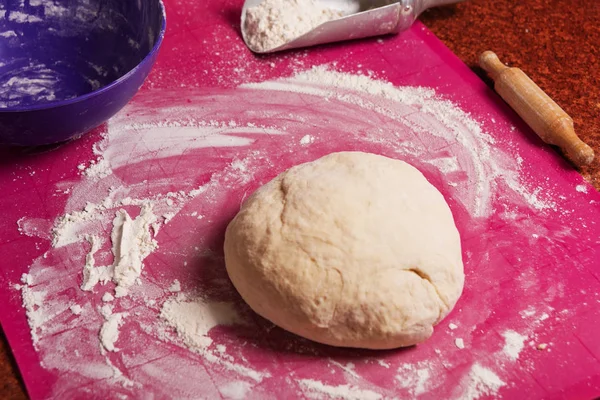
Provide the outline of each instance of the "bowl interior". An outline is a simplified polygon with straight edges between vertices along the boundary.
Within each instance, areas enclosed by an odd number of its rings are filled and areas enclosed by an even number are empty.
[[[139,64],[149,53],[158,39],[163,21],[162,8],[158,0],[0,0],[0,109],[18,109],[71,99],[94,91],[120,78]]]

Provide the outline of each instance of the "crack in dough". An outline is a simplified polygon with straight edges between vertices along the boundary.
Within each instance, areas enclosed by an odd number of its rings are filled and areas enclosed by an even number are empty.
[[[435,291],[441,304],[443,307],[440,306],[440,310],[438,320],[441,320],[444,312],[450,308],[441,295],[438,288],[431,279],[428,274],[424,273],[421,269],[417,268],[412,268],[407,270],[406,270],[419,276],[424,282],[432,287]]]

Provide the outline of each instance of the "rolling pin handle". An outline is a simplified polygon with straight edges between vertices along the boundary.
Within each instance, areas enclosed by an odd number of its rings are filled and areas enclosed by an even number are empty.
[[[552,137],[545,140],[548,143],[559,147],[563,150],[569,160],[579,167],[590,164],[593,160],[595,155],[592,148],[578,138],[574,131],[573,122],[571,118],[562,118],[554,122],[551,127],[550,130],[556,134]]]
[[[501,73],[509,68],[500,61],[498,57],[494,52],[490,51],[484,51],[480,56],[480,65],[489,75],[494,81]]]

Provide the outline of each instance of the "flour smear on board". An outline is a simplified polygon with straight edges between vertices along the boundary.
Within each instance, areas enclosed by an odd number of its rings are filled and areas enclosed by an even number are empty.
[[[291,165],[334,151],[331,144],[402,158],[420,168],[476,219],[493,212],[493,200],[499,191],[514,204],[540,208],[552,207],[520,183],[520,172],[475,121],[450,102],[438,98],[432,89],[399,87],[369,76],[345,74],[322,65],[285,79],[244,85],[236,89],[216,89],[211,93],[156,91],[142,93],[110,122],[102,140],[94,145],[95,160],[78,166],[82,179],[57,183],[57,190],[69,193],[64,213],[54,221],[23,217],[18,223],[22,234],[52,239],[52,248],[35,260],[17,287],[21,292],[35,346],[42,366],[57,376],[50,397],[92,394],[99,396],[135,396],[143,392],[171,398],[267,398],[272,394],[321,398],[382,398],[424,394],[438,386],[430,377],[440,377],[447,367],[439,360],[419,360],[412,369],[389,358],[367,365],[343,365],[300,340],[288,337],[276,349],[264,342],[273,327],[254,318],[229,284],[218,247],[224,225],[251,191]],[[478,364],[464,376],[463,391],[455,396],[471,398],[496,393],[505,382],[489,369]],[[299,369],[279,354],[289,348],[317,355],[309,370]],[[521,348],[511,335],[506,360],[517,357]],[[380,387],[367,378],[375,373],[389,379]]]

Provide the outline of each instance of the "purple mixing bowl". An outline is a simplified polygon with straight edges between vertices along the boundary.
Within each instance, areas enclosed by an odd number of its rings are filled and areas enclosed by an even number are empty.
[[[165,33],[166,21],[164,6],[161,0],[0,0],[0,143],[26,146],[58,143],[81,135],[102,124],[122,108],[138,91],[152,68]]]

